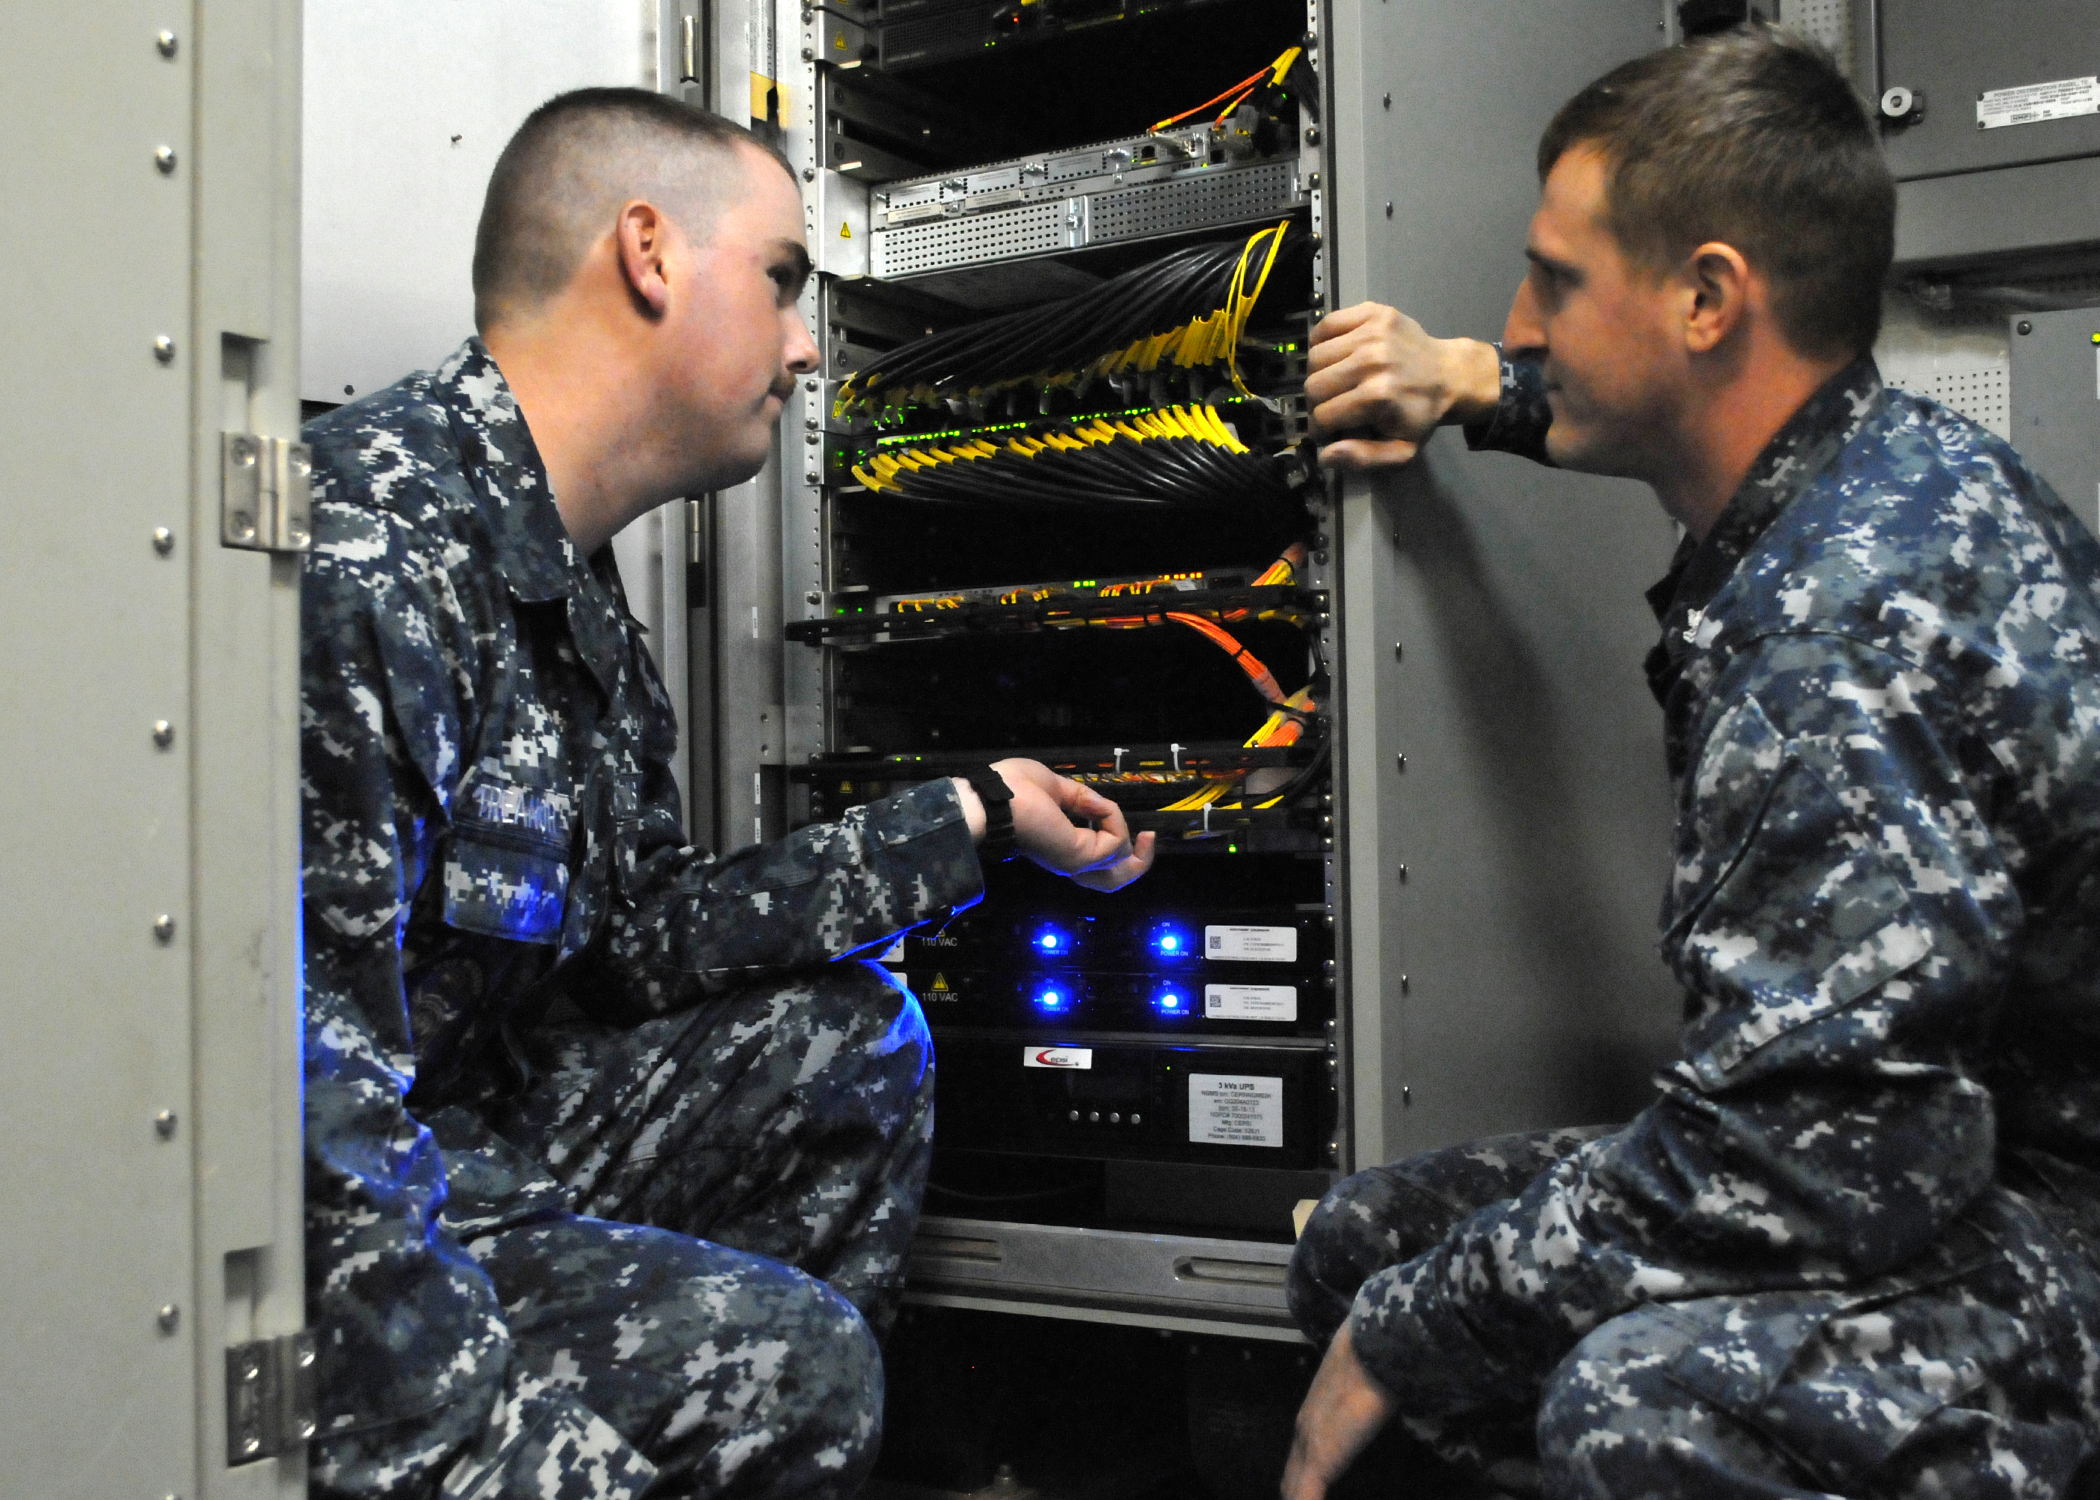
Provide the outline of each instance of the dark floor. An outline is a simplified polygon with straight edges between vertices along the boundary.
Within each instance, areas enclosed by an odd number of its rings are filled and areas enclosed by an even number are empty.
[[[1314,1369],[1313,1349],[1266,1340],[1215,1338],[1112,1325],[956,1310],[908,1308],[888,1345],[888,1396],[884,1450],[868,1500],[1272,1500],[1276,1497],[1296,1412]],[[1406,1495],[1412,1500],[1475,1500],[1483,1494],[1412,1443],[1393,1437],[1374,1446],[1334,1494],[1340,1500]]]

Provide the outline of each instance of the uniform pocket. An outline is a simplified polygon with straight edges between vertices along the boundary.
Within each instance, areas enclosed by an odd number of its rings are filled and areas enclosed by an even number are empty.
[[[1925,959],[1933,949],[1932,929],[1913,911],[1908,890],[1830,783],[1842,767],[1814,740],[1784,741],[1750,697],[1718,725],[1699,767],[1699,807],[1678,862],[1683,906],[1665,938],[1665,951],[1684,985],[1707,1007],[1689,1025],[1685,1050],[1704,1087],[1715,1088],[1785,1066],[1793,1057],[1785,1041],[1811,1024],[1851,1007]]]
[[[542,844],[501,830],[474,824],[457,825],[446,840],[442,869],[444,923],[459,930],[530,943],[553,943],[559,938],[569,875],[565,861]]]

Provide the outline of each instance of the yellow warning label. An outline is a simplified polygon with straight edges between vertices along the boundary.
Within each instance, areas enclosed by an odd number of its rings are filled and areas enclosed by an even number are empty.
[[[848,44],[847,39],[844,33],[840,32],[834,37],[834,49],[843,51],[847,50]]]
[[[951,988],[942,973],[936,973],[928,993],[937,994],[951,993]]]
[[[851,239],[852,237],[850,226],[850,222],[842,221],[840,235],[841,239]]]

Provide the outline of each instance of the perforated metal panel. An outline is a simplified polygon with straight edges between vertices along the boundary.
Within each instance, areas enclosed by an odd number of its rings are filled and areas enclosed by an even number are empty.
[[[1001,211],[950,217],[877,231],[872,241],[871,268],[877,277],[919,274],[1093,244],[1170,234],[1208,226],[1223,226],[1285,213],[1300,202],[1295,164],[1288,160],[1196,177],[1186,177]]]
[[[1088,224],[1088,243],[1176,232],[1205,225],[1223,224],[1285,211],[1293,205],[1294,164],[1283,161],[1248,170],[1222,173],[1214,177],[1180,180],[1093,195]]]
[[[2008,364],[2002,359],[1979,358],[1972,360],[1940,359],[1928,364],[1896,364],[1883,371],[1888,383],[1930,398],[1967,417],[2001,437],[2010,438],[2010,377]]]
[[[1852,0],[1784,0],[1779,13],[1779,21],[1788,29],[1817,42],[1829,50],[1847,76],[1856,78],[1856,49]]]
[[[1025,206],[1005,212],[939,220],[884,231],[874,236],[870,267],[875,276],[901,276],[1062,249],[1069,245],[1066,201]]]

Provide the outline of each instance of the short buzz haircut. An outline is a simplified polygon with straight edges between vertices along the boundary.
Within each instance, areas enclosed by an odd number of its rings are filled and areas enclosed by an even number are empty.
[[[477,232],[472,270],[476,325],[483,333],[506,317],[528,311],[565,287],[592,244],[610,229],[622,203],[646,198],[673,214],[688,234],[705,239],[716,213],[738,193],[738,148],[748,146],[770,157],[794,181],[793,168],[779,150],[737,124],[663,95],[635,88],[599,87],[561,93],[535,109],[507,143],[491,175]]]
[[[1701,243],[1720,241],[1734,247],[1772,283],[1776,321],[1790,345],[1812,358],[1863,354],[1873,346],[1880,327],[1882,287],[1893,255],[1895,189],[1864,107],[1824,49],[1770,26],[1755,24],[1635,58],[1587,87],[1561,108],[1540,140],[1537,165],[1542,183],[1560,157],[1580,145],[1597,149],[1607,168],[1607,225],[1627,255],[1656,271],[1674,266]]]

